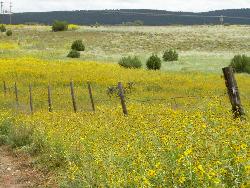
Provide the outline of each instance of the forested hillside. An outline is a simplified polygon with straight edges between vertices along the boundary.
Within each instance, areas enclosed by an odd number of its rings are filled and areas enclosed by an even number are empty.
[[[146,25],[166,25],[181,24],[185,25],[206,24],[220,24],[220,16],[224,15],[224,23],[231,24],[250,24],[250,9],[240,9],[222,10],[199,13],[185,12],[172,12],[161,10],[147,10],[139,9],[135,10],[131,9],[123,9],[119,10],[94,10],[66,11],[44,12],[22,13],[17,13],[13,15],[13,24],[35,23],[46,24],[51,24],[55,20],[65,20],[71,23],[89,25],[97,23],[109,25],[127,24],[138,20],[142,21]],[[6,14],[4,21],[7,23],[10,21]]]

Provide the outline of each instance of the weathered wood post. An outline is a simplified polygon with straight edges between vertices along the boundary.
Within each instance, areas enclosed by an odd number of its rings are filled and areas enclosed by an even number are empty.
[[[53,112],[52,104],[52,100],[51,87],[52,86],[48,85],[48,108],[49,112]]]
[[[121,101],[121,103],[124,115],[128,115],[128,113],[125,101],[125,97],[123,87],[121,82],[119,82],[118,85],[119,92],[119,96]]]
[[[73,81],[71,81],[70,84],[71,94],[73,107],[75,114],[77,112],[77,108],[75,96],[74,89]]]
[[[18,111],[19,103],[18,94],[18,90],[16,82],[15,81],[14,87],[14,91],[15,95],[16,107]]]
[[[34,111],[33,104],[32,90],[32,87],[33,86],[29,85],[29,95],[30,109],[32,115]]]
[[[241,103],[240,95],[238,87],[237,82],[234,75],[234,71],[232,67],[226,67],[222,69],[224,74],[225,82],[227,89],[229,97],[232,107],[232,111],[234,115],[235,118],[241,117],[241,116],[245,115],[244,110]]]
[[[92,109],[95,113],[95,106],[93,97],[92,88],[90,82],[86,83],[88,84],[88,87],[89,95],[92,107]]]
[[[4,96],[6,96],[7,92],[7,88],[6,83],[4,80],[3,83]]]

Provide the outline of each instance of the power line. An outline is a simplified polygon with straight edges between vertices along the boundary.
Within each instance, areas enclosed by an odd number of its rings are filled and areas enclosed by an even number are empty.
[[[12,8],[13,6],[11,0],[10,3],[10,8],[9,6],[10,10],[9,9],[10,13],[9,11],[10,20],[10,26],[12,23]]]
[[[180,14],[180,15],[168,13],[161,14],[157,13],[147,13],[127,11],[105,11],[104,14],[118,13],[122,14],[139,15],[147,15],[159,17],[160,16],[168,16],[185,17],[189,17],[206,18],[216,18],[220,19],[223,18],[223,22],[224,22],[224,18],[239,19],[250,20],[250,17],[241,17],[225,16],[214,16],[202,15],[198,15],[192,14],[194,15],[188,14]]]
[[[224,18],[222,14],[220,17],[221,26],[222,24],[223,26],[224,20]]]
[[[1,20],[0,18],[1,22],[2,23],[3,23],[3,19],[4,15],[3,10],[4,2],[2,1],[0,2],[1,8]]]

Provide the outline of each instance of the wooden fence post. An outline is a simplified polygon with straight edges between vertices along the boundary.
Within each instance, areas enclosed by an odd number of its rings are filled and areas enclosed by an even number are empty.
[[[232,67],[226,67],[222,69],[224,74],[225,82],[227,89],[230,101],[232,106],[232,110],[235,118],[241,117],[241,116],[245,115],[244,110],[241,103],[240,95],[236,79],[235,80],[234,72]]]
[[[119,96],[121,101],[121,103],[124,115],[128,115],[128,113],[125,101],[125,97],[123,87],[121,82],[119,82],[118,85],[119,92]]]
[[[73,107],[75,114],[77,112],[77,108],[75,96],[74,89],[73,81],[70,82],[71,95],[72,99]]]
[[[95,113],[95,106],[93,97],[92,88],[90,82],[86,83],[88,84],[88,89],[91,102],[92,108],[92,109]]]
[[[6,83],[4,80],[3,83],[4,96],[6,96],[7,92],[7,88]]]
[[[14,91],[15,95],[16,107],[18,111],[19,103],[18,94],[18,90],[16,82],[15,81],[14,87]]]
[[[29,95],[30,109],[32,115],[34,111],[33,104],[32,90],[31,84],[30,86],[29,84]]]
[[[50,85],[48,85],[48,108],[49,112],[53,112],[52,104],[52,100],[51,89]]]

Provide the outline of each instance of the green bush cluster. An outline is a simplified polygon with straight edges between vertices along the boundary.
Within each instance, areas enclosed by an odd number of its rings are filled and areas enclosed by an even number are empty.
[[[119,60],[118,64],[123,67],[126,68],[141,68],[142,66],[141,60],[138,57],[134,56],[135,57],[127,56],[129,57],[124,57]],[[152,54],[148,59],[146,63],[146,66],[148,70],[160,70],[162,65],[162,61],[160,57],[159,58],[156,54]],[[179,56],[176,50],[170,49],[171,50],[166,50],[163,55],[163,57],[162,57],[164,61],[178,61]]]
[[[230,67],[231,65],[235,70],[238,73],[249,73],[250,75],[250,57],[249,57],[245,55],[235,55],[233,59],[231,61]]]
[[[0,25],[0,31],[2,32],[6,32],[7,29],[6,29],[5,25],[1,24],[3,25]]]
[[[67,57],[72,58],[80,58],[80,52],[79,52],[76,50],[71,50],[67,56]]]
[[[178,52],[177,54],[176,50],[171,49],[166,51],[165,51],[163,56],[163,60],[167,62],[168,61],[178,61],[178,56],[179,58]]]
[[[48,149],[48,144],[43,134],[35,132],[33,128],[27,124],[20,124],[16,125],[14,121],[14,119],[8,119],[8,118],[0,123],[0,146],[3,145],[9,145],[14,148],[18,151],[26,153],[33,155],[41,154],[41,157],[39,158],[40,162],[44,162],[45,165],[49,160],[49,165],[46,167],[53,169],[60,166],[63,166],[65,159],[61,156],[64,156],[59,151],[63,149],[61,145],[56,145],[51,147],[51,152],[48,153],[55,154],[53,159],[44,154],[44,150]],[[56,150],[56,152],[52,151]]]
[[[141,61],[138,57],[134,56],[135,57],[127,56],[129,57],[125,57],[121,58],[118,64],[123,67],[126,68],[131,68],[138,69],[142,67],[142,65]]]
[[[52,31],[54,32],[63,31],[67,31],[68,29],[68,23],[64,21],[60,21],[56,20],[56,22],[55,20],[52,26]]]
[[[147,60],[146,65],[149,70],[160,70],[161,66],[161,59],[155,54],[151,55],[153,56],[149,56],[151,57]]]
[[[73,50],[80,51],[84,51],[85,49],[85,47],[82,40],[77,40],[73,42],[71,48]]]
[[[80,58],[81,54],[80,55],[80,51],[85,51],[85,45],[84,45],[82,40],[77,40],[73,42],[71,46],[71,50],[67,56],[67,57],[72,58]]]
[[[31,129],[26,128],[24,125],[20,125],[19,127],[13,127],[13,123],[12,120],[9,120],[7,119],[3,121],[0,126],[0,145],[10,144],[13,148],[22,147],[31,144],[32,141],[31,136],[33,134],[33,130]]]
[[[12,34],[13,34],[11,30],[8,30],[6,33],[7,36],[12,36]]]
[[[12,34],[12,30],[6,30],[8,29],[4,26],[6,25],[1,24],[3,25],[0,25],[0,32],[5,33],[5,31],[7,36],[12,36],[13,32]]]

